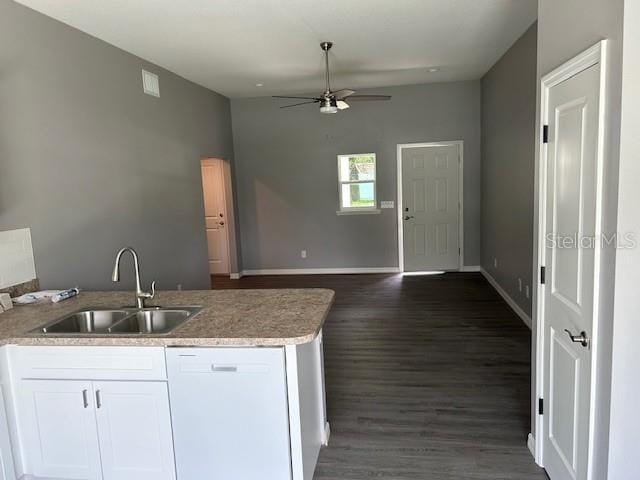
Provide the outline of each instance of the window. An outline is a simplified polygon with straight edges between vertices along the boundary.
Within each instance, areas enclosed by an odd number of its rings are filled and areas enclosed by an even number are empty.
[[[376,203],[376,156],[372,153],[367,154],[338,155],[338,169],[339,191],[340,212],[347,212],[370,211],[377,212]]]

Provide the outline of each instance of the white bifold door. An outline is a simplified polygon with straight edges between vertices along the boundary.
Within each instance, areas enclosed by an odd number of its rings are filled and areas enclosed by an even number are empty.
[[[551,88],[548,97],[548,137],[546,171],[545,242],[544,260],[546,269],[544,289],[544,419],[543,462],[551,480],[586,480],[588,465],[592,357],[590,340],[593,333],[594,300],[597,296],[595,279],[596,273],[597,229],[598,199],[597,191],[599,98],[599,67],[595,65]]]
[[[456,270],[460,268],[460,186],[459,182],[460,166],[460,153],[458,144],[403,147],[401,151],[402,171],[402,219],[404,271]]]

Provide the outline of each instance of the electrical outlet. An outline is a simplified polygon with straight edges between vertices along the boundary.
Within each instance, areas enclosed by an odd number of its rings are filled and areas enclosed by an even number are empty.
[[[527,299],[528,299],[530,295],[529,286],[530,285],[526,285],[525,288],[525,294]]]
[[[301,254],[300,252],[301,258],[307,258],[307,250],[301,250]]]
[[[518,278],[518,289],[521,293],[522,292],[522,288],[523,284],[522,283],[522,279],[520,278]]]
[[[498,262],[497,258],[494,258],[494,263],[493,261],[494,267],[494,268],[498,268]]]

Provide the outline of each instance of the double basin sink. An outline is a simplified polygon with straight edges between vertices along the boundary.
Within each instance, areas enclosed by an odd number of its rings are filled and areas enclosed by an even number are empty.
[[[161,307],[137,308],[117,308],[111,309],[87,308],[73,313],[33,330],[32,333],[59,335],[80,334],[84,335],[153,334],[167,334],[200,312],[203,307],[185,307],[165,308]]]

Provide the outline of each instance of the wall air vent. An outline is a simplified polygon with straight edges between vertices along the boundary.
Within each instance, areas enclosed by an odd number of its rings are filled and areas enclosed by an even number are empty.
[[[160,97],[159,84],[159,79],[158,75],[154,74],[143,69],[142,71],[143,87],[144,93],[157,97]]]

